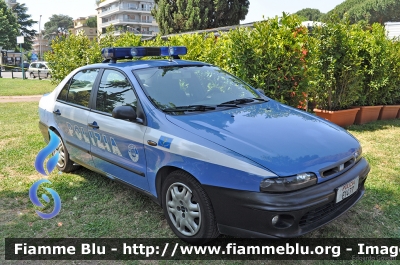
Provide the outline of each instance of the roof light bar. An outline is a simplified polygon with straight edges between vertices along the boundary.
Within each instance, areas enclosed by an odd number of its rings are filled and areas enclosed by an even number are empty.
[[[161,56],[160,47],[134,47],[132,48],[131,49],[131,55],[134,57],[153,56]]]
[[[187,54],[187,48],[184,46],[173,46],[171,47],[127,47],[105,48],[102,49],[102,57],[107,61],[116,62],[116,60],[127,59],[131,59],[135,57],[154,56],[170,56],[176,58],[180,58],[177,56]]]
[[[171,56],[186,55],[187,53],[187,48],[184,46],[172,46],[170,47],[160,47],[161,49],[161,56]]]

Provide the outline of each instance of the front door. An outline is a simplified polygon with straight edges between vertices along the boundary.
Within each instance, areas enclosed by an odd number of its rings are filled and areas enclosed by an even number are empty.
[[[141,189],[148,191],[148,182],[146,176],[146,163],[143,142],[146,126],[131,121],[112,118],[112,110],[118,106],[132,106],[136,111],[137,99],[132,86],[127,78],[123,73],[116,70],[106,69],[102,75],[98,91],[97,91],[95,108],[93,108],[88,118],[89,134],[91,141],[91,151],[95,167],[106,173],[109,178],[116,178]]]

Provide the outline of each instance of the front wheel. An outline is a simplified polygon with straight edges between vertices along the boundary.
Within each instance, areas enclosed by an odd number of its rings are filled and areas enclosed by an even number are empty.
[[[163,202],[162,202],[164,213],[171,228],[178,237],[187,242],[193,244],[203,244],[217,237],[219,233],[217,227],[214,212],[210,200],[200,184],[191,175],[184,171],[178,170],[169,174],[163,185],[162,194]]]

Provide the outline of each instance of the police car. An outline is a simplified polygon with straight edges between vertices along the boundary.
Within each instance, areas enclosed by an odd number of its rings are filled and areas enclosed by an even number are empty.
[[[191,243],[203,243],[222,234],[244,237],[295,237],[311,231],[326,224],[349,210],[364,195],[364,186],[370,167],[363,157],[360,143],[345,130],[325,120],[282,104],[266,96],[246,83],[215,66],[201,62],[180,60],[179,56],[187,53],[186,47],[130,47],[126,48],[106,48],[102,50],[103,63],[84,66],[73,71],[49,94],[43,96],[39,103],[40,129],[46,141],[50,139],[50,131],[60,138],[58,169],[68,173],[79,165],[126,184],[148,195],[161,205],[170,227],[179,238]],[[167,59],[139,60],[144,56],[165,56]]]

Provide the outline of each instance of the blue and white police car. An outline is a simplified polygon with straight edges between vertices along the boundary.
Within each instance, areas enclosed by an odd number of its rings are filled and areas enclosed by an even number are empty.
[[[39,104],[40,121],[39,126],[46,142],[50,140],[49,131],[53,131],[60,139],[58,169],[64,172],[69,172],[79,165],[126,184],[148,195],[161,205],[171,228],[178,237],[190,243],[203,243],[222,234],[244,237],[295,237],[321,227],[349,210],[364,195],[364,186],[370,167],[363,157],[360,143],[345,130],[329,122],[307,113],[282,104],[266,96],[246,83],[215,66],[201,62],[180,60],[179,56],[187,53],[186,47],[130,47],[126,48],[106,48],[102,50],[103,63],[84,66],[73,71],[49,94],[43,96]],[[165,60],[126,60],[145,56],[168,56]]]

